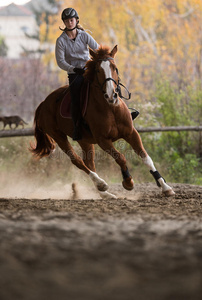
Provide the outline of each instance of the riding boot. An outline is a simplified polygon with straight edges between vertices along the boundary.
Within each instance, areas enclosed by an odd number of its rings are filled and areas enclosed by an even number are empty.
[[[82,119],[80,115],[76,117],[78,118],[76,122],[74,122],[74,128],[73,135],[72,139],[76,141],[81,140],[82,138]]]
[[[73,140],[77,141],[82,139],[82,134],[81,129],[82,131],[81,125],[76,125],[78,126],[75,126],[73,134]]]
[[[71,115],[74,125],[73,137],[72,138],[77,141],[82,139],[82,120],[80,108],[80,98],[81,88],[84,80],[83,76],[75,74],[69,74],[69,78],[71,97]]]
[[[131,113],[132,120],[133,120],[139,115],[139,111],[136,110],[132,112]]]

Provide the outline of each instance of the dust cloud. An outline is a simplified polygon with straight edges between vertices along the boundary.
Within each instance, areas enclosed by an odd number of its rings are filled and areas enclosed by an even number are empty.
[[[37,178],[28,177],[20,176],[16,174],[9,174],[9,178],[2,174],[0,177],[1,186],[0,193],[0,198],[10,198],[43,199],[87,199],[96,198],[96,199],[100,198],[99,194],[96,192],[95,188],[91,182],[85,182],[82,177],[75,182],[66,180],[68,181],[65,185],[62,181],[58,180],[52,183],[48,179],[42,182]]]

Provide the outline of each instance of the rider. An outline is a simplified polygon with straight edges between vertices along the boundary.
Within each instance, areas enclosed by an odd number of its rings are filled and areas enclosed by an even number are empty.
[[[74,126],[73,140],[79,140],[82,138],[81,129],[81,122],[80,99],[80,93],[81,89],[84,79],[83,75],[85,71],[84,69],[86,62],[90,59],[88,46],[94,50],[98,49],[99,47],[98,43],[79,25],[79,18],[78,14],[75,9],[71,8],[67,8],[63,10],[61,17],[65,26],[64,30],[60,28],[63,32],[58,38],[56,42],[56,48],[55,50],[56,60],[59,67],[64,70],[68,73],[69,82],[71,97],[71,115],[73,120]],[[138,111],[134,110],[131,114],[133,119],[135,119],[139,113]]]
[[[67,8],[63,10],[61,17],[63,22],[64,22],[65,28],[63,29],[60,28],[63,32],[58,38],[56,42],[56,48],[55,50],[56,60],[59,67],[64,70],[68,73],[69,82],[71,98],[71,115],[73,120],[74,126],[73,140],[79,140],[82,138],[81,131],[81,123],[80,100],[80,93],[81,89],[84,79],[83,75],[85,71],[84,69],[86,62],[90,59],[88,46],[94,50],[98,49],[99,45],[79,24],[79,18],[78,14],[76,10],[72,8]]]

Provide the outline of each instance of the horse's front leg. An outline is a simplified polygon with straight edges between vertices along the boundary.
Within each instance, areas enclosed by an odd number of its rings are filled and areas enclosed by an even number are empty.
[[[107,153],[112,156],[118,165],[120,166],[123,178],[123,180],[122,184],[124,188],[128,190],[132,190],[134,186],[134,182],[131,175],[130,174],[127,167],[126,160],[123,154],[120,153],[113,145],[112,141],[110,140],[104,139],[100,139],[98,143],[99,146]]]
[[[78,141],[82,149],[82,153],[83,159],[84,164],[90,169],[89,176],[94,183],[102,199],[116,199],[116,196],[106,191],[106,190],[108,187],[107,183],[100,178],[96,172],[94,160],[95,153],[93,144],[90,144],[82,140],[80,141]]]
[[[162,188],[162,191],[165,196],[171,196],[175,194],[175,193],[171,187],[167,184],[166,184],[165,180],[156,169],[152,160],[150,156],[147,153],[146,157],[142,157],[142,159],[145,165],[149,168],[150,172],[156,181],[157,185],[157,186]]]
[[[156,169],[153,162],[151,158],[147,153],[143,146],[139,133],[134,129],[131,135],[129,135],[126,139],[126,141],[130,144],[137,155],[140,156],[144,164],[149,168],[150,172],[156,181],[157,185],[162,188],[162,191],[165,196],[171,196],[175,194],[175,193],[171,187],[167,184],[166,183],[164,179]]]

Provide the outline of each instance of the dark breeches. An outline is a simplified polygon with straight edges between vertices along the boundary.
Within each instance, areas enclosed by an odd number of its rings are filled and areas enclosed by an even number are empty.
[[[84,77],[81,75],[74,74],[70,74],[68,75],[69,81],[70,90],[71,96],[71,115],[75,126],[77,126],[81,119],[80,99],[81,89],[82,85],[84,81]]]

